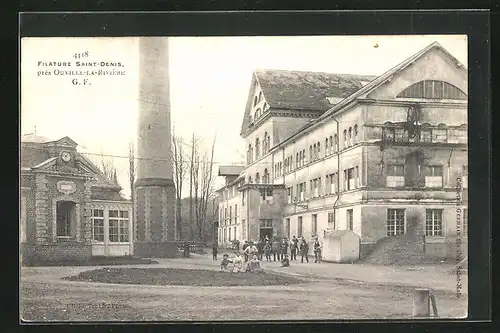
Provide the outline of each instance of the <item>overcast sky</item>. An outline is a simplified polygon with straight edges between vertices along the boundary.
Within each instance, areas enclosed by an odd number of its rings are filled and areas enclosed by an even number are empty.
[[[193,131],[206,143],[210,143],[216,132],[215,161],[219,164],[245,163],[245,146],[239,133],[253,70],[259,68],[301,70],[356,74],[379,75],[436,40],[467,67],[467,36],[434,36],[326,36],[304,37],[180,37],[170,38],[170,64],[172,128],[188,143]],[[104,154],[123,157],[113,157],[119,173],[119,180],[128,194],[128,145],[131,140],[135,140],[138,105],[138,57],[137,38],[31,38],[22,40],[21,75],[22,85],[21,134],[32,133],[35,126],[38,135],[54,139],[68,136],[80,144],[81,150],[90,154]],[[92,86],[76,86],[71,83],[73,76],[38,75],[38,61],[72,61],[74,65],[73,53],[89,51],[89,61],[121,62],[125,66],[126,76],[104,76],[90,78]]]

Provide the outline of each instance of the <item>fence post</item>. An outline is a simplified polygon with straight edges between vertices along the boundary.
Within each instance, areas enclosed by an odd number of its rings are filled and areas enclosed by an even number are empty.
[[[413,310],[413,316],[416,317],[429,317],[430,315],[430,290],[428,289],[417,289],[414,291]]]

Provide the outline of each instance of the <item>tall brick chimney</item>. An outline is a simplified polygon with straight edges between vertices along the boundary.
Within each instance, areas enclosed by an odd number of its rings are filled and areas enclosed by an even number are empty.
[[[171,241],[175,241],[175,195],[171,150],[170,92],[169,75],[169,42],[167,37],[139,37],[139,103],[137,165],[137,178],[134,191],[135,195],[135,239],[134,254],[141,256],[168,257],[175,255]]]

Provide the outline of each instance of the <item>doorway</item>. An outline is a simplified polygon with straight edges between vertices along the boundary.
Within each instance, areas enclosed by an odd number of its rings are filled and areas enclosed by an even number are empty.
[[[59,201],[56,205],[56,233],[57,237],[72,237],[72,232],[74,221],[76,203],[69,201]]]
[[[260,239],[265,239],[267,235],[268,239],[272,239],[273,235],[273,228],[260,228],[260,236],[259,234]]]

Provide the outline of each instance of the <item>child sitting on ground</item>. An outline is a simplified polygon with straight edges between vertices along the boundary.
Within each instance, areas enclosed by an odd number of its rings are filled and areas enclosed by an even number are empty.
[[[254,255],[253,257],[248,264],[246,272],[256,273],[260,273],[264,271],[263,270],[258,259],[257,255]]]
[[[290,266],[290,262],[288,256],[288,254],[286,254],[281,261],[282,267],[288,267]]]
[[[233,272],[237,272],[236,273],[245,271],[243,267],[243,259],[239,252],[235,252],[236,256],[234,257],[232,261],[234,266],[233,268]]]
[[[220,269],[221,271],[230,272],[231,270],[228,266],[229,263],[233,263],[233,261],[229,259],[227,254],[224,254],[221,262]]]

